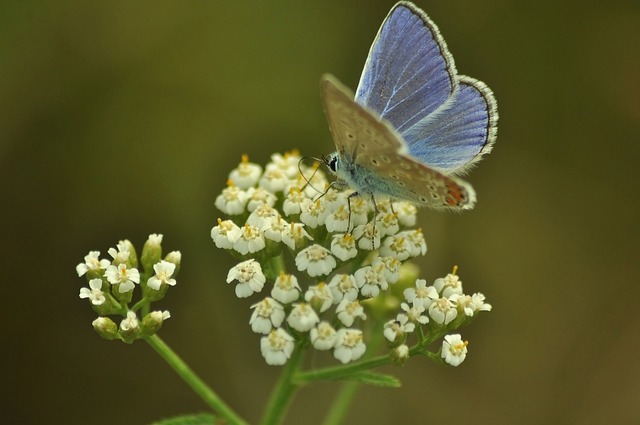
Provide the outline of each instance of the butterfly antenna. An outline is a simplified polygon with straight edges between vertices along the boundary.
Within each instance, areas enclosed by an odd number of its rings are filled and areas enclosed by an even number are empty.
[[[298,169],[301,176],[302,176],[306,183],[300,190],[304,190],[308,186],[320,193],[325,194],[316,188],[311,184],[311,181],[314,177],[318,170],[319,166],[318,164],[324,161],[324,159],[313,157],[301,157],[298,163]],[[307,159],[312,159],[316,162],[313,168],[313,172],[309,180],[304,174],[302,167],[302,162]]]

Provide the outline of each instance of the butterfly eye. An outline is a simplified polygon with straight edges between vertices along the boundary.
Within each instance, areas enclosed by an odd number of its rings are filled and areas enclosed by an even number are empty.
[[[331,171],[336,172],[337,168],[337,156],[335,156],[331,158],[327,164]]]

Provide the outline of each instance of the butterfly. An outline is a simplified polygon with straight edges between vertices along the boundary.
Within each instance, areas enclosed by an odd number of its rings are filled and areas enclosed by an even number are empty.
[[[483,83],[473,78],[457,74],[454,61],[437,27],[423,11],[411,3],[402,1],[393,7],[384,21],[370,49],[355,96],[332,75],[324,75],[321,81],[324,108],[337,151],[324,158],[326,165],[337,176],[338,184],[355,189],[353,195],[370,196],[375,206],[375,196],[385,196],[394,200],[404,200],[423,206],[461,210],[473,208],[477,197],[471,185],[455,176],[466,172],[491,150],[496,138],[498,117],[496,100],[491,90]]]

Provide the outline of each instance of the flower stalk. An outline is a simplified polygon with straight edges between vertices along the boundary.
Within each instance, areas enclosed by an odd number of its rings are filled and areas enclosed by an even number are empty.
[[[156,335],[145,337],[145,340],[193,390],[212,410],[220,415],[229,425],[247,425],[249,424],[230,408],[227,404],[223,402],[211,388],[195,374],[187,364],[160,338]]]

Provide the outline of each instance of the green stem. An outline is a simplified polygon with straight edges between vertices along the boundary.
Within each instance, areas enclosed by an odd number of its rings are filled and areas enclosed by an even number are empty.
[[[391,363],[388,355],[382,355],[380,356],[363,361],[340,366],[330,367],[299,373],[294,378],[296,383],[301,384],[306,384],[314,381],[339,379],[355,373]]]
[[[225,404],[209,386],[197,376],[181,358],[165,343],[156,334],[145,338],[145,339],[154,349],[177,373],[202,399],[215,412],[225,419],[227,424],[238,425],[249,425],[246,421],[237,415],[229,406]]]
[[[323,425],[338,425],[344,422],[346,415],[360,385],[360,383],[355,381],[349,381],[343,383],[324,419]],[[382,332],[372,332],[373,336],[368,345],[367,350],[372,353],[376,352],[383,341],[384,337]],[[372,328],[378,328],[374,324]]]
[[[279,379],[274,389],[273,389],[271,398],[268,403],[261,423],[264,425],[273,425],[281,423],[284,416],[298,386],[293,379],[300,366],[303,356],[304,348],[297,346],[288,360],[283,369]]]
[[[342,385],[331,406],[323,422],[323,425],[337,425],[343,422],[344,419],[352,401],[360,384],[359,382],[351,381],[352,382],[347,382]]]

